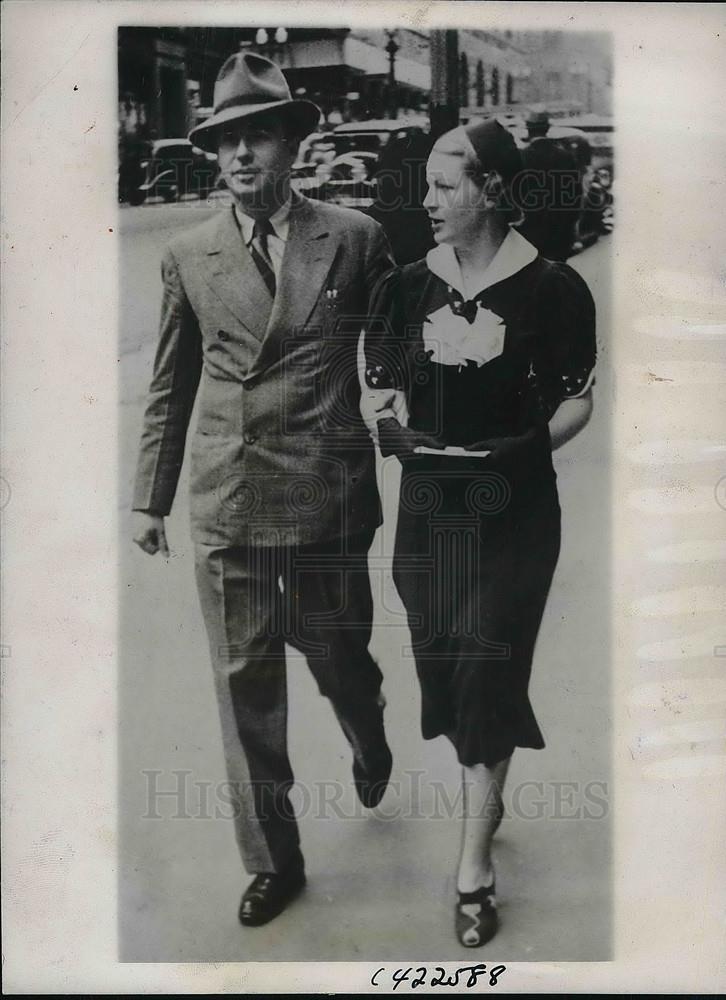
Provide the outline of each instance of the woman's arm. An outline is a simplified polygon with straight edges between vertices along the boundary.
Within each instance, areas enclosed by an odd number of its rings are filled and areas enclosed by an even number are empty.
[[[361,392],[360,411],[367,428],[373,439],[378,443],[378,421],[390,418],[396,419],[404,428],[408,421],[408,416],[405,392],[399,389],[370,389],[364,385]]]
[[[592,390],[588,390],[583,396],[563,400],[548,423],[553,451],[566,443],[579,433],[589,421],[593,407]]]

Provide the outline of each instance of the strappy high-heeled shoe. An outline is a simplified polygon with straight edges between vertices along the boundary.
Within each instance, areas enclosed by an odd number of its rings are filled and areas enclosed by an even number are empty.
[[[498,929],[498,918],[496,906],[495,880],[492,884],[469,893],[458,892],[458,899],[455,910],[455,926],[458,939],[464,947],[477,947],[483,945],[495,935]]]

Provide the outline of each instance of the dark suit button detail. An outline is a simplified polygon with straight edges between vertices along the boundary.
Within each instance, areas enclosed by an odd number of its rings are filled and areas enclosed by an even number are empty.
[[[251,445],[256,442],[257,438],[254,434],[245,431],[243,439],[246,444]]]
[[[222,341],[226,341],[229,340],[230,336],[227,332],[223,330],[219,330],[218,333],[218,339]]]

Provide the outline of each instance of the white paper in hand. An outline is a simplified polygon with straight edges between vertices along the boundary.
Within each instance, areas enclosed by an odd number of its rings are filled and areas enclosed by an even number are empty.
[[[489,451],[481,451],[467,450],[459,446],[447,446],[443,449],[437,449],[426,446],[418,446],[413,450],[416,453],[439,455],[473,457],[486,457],[492,453]]]

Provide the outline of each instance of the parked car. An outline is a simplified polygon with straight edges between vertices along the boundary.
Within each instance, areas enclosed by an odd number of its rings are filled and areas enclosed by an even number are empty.
[[[335,127],[332,132],[313,134],[307,144],[301,144],[299,157],[293,167],[292,182],[295,189],[309,197],[363,209],[371,207],[375,194],[375,176],[381,154],[393,140],[424,133],[424,118],[410,118],[402,119],[379,119],[345,123]]]
[[[461,125],[467,125],[476,121],[481,121],[495,119],[507,128],[512,129],[516,127],[524,127],[525,119],[521,113],[517,112],[503,112],[496,109],[487,110],[462,108],[460,112],[459,120]]]
[[[146,180],[146,163],[151,154],[151,142],[133,137],[121,136],[119,143],[118,188],[118,201],[121,203],[130,201],[136,191]]]
[[[294,189],[312,198],[322,198],[321,188],[325,180],[317,172],[318,167],[335,159],[336,153],[332,132],[315,132],[302,140],[298,152],[298,157],[292,168],[292,182]]]
[[[371,204],[375,193],[375,185],[374,176],[378,166],[379,154],[374,152],[357,151],[342,154],[331,161],[319,164],[316,169],[316,181],[323,187],[318,196],[325,200],[354,207],[360,207]]]
[[[564,120],[562,124],[574,128],[585,134],[592,150],[592,165],[596,169],[602,166],[612,165],[614,157],[614,146],[615,132],[614,121],[612,117],[592,114],[586,114]]]
[[[408,135],[422,133],[424,129],[423,123],[413,123],[409,120],[403,119],[373,119],[365,121],[344,123],[337,126],[333,129],[333,141],[338,155],[350,152],[370,152],[378,154],[393,137],[404,137]]]
[[[569,151],[574,157],[580,170],[584,172],[591,162],[592,152],[590,141],[586,133],[579,129],[569,126],[551,125],[548,130],[545,139],[556,143]],[[515,126],[510,129],[519,148],[525,148],[530,142],[526,126]]]
[[[523,126],[525,121],[524,117],[521,113],[509,112],[505,112],[500,114],[496,114],[495,117],[504,125],[508,128]]]
[[[140,205],[150,196],[160,196],[167,202],[175,201],[184,194],[196,194],[205,199],[215,186],[218,170],[217,159],[214,154],[204,152],[186,139],[164,139],[147,143],[146,158],[139,160],[141,183],[128,184],[128,180],[133,172],[131,163],[124,164],[124,188],[122,193],[121,170],[119,180],[119,196],[133,205]]]
[[[298,157],[295,166],[302,166],[308,164],[316,164],[330,158],[335,155],[335,148],[332,132],[315,132],[302,139],[298,152]]]

